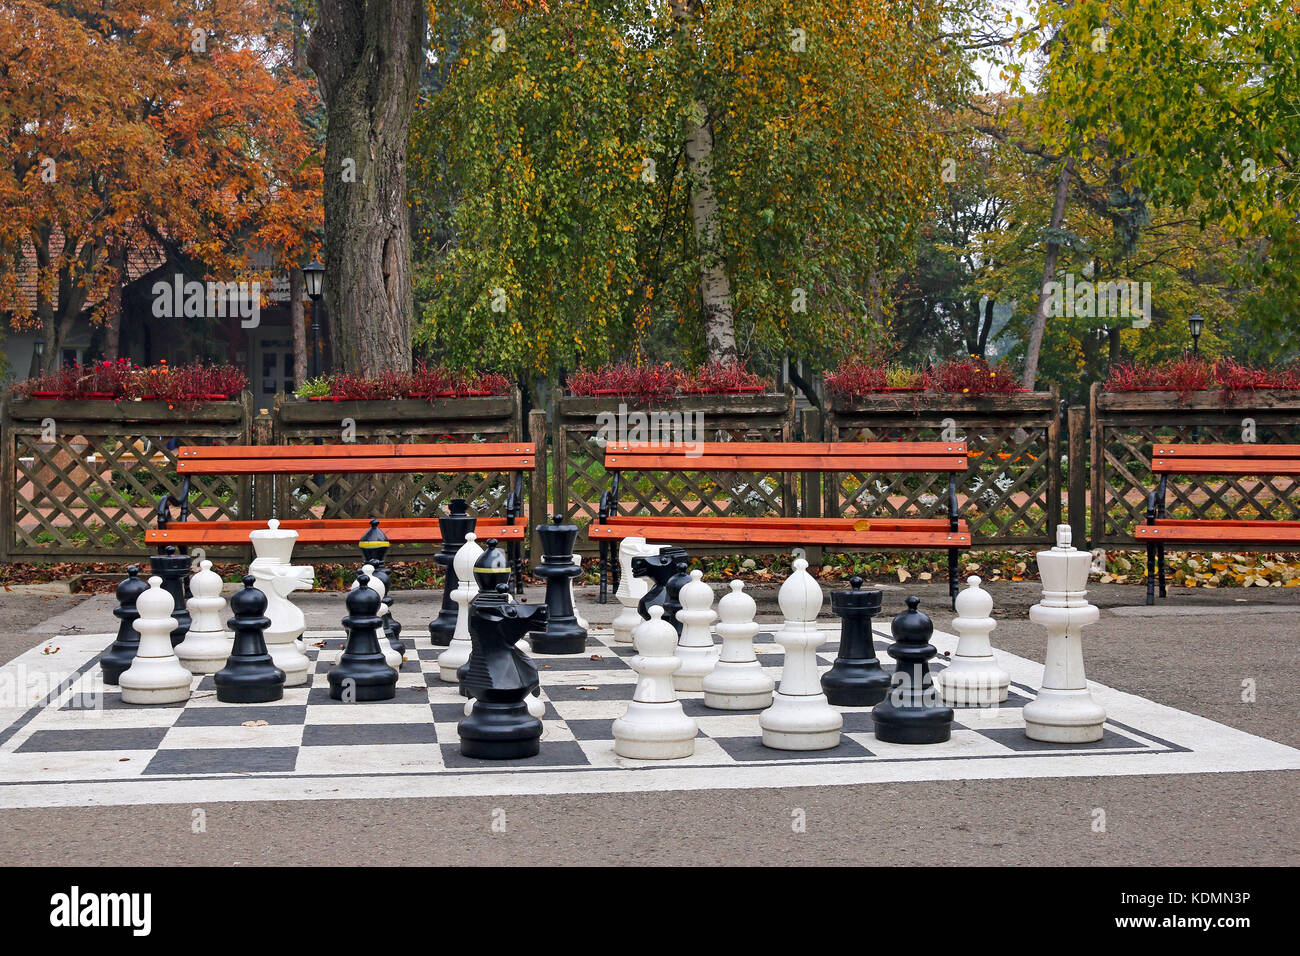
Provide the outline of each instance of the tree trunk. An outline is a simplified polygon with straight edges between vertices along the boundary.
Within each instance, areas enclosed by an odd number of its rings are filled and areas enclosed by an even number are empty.
[[[1053,239],[1048,242],[1036,310],[1030,333],[1022,379],[1022,387],[1032,391],[1035,385],[1040,352],[1047,318],[1048,286],[1055,274],[1059,255],[1060,244]],[[1067,157],[1059,177],[1050,226],[1052,230],[1059,230],[1062,224],[1073,166],[1073,157]]]
[[[117,244],[114,249],[111,261],[115,279],[107,293],[109,301],[106,306],[102,352],[104,361],[117,362],[120,350],[120,330],[124,288],[127,280],[127,254],[124,246]]]
[[[293,335],[294,381],[298,388],[308,377],[307,337],[303,302],[304,278],[301,268],[291,268],[289,272],[290,320]]]
[[[733,363],[738,360],[729,278],[725,266],[725,254],[718,227],[718,203],[713,189],[712,172],[713,130],[705,103],[698,101],[693,103],[685,144],[690,199],[697,253],[700,266],[700,284],[707,355],[710,361]],[[672,0],[672,16],[679,27],[695,16],[699,7],[697,0]]]
[[[336,366],[343,372],[374,374],[385,369],[410,369],[413,312],[410,221],[407,200],[407,149],[409,128],[424,57],[426,22],[424,0],[319,0],[319,18],[310,36],[306,57],[317,76],[327,114],[324,182],[326,298],[331,348]]]

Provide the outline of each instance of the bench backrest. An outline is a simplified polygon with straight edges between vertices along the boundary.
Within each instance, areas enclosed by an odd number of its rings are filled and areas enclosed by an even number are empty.
[[[1166,474],[1267,475],[1272,476],[1300,475],[1300,445],[1268,444],[1154,444],[1153,449],[1152,472]]]
[[[605,449],[604,465],[607,470],[817,472],[959,472],[967,470],[967,445],[962,442],[703,442],[666,444],[636,443],[609,443]]]
[[[227,475],[256,474],[471,472],[530,471],[535,467],[535,447],[532,443],[506,442],[500,443],[349,444],[244,446],[236,445],[183,446],[177,450],[178,473],[183,474]]]

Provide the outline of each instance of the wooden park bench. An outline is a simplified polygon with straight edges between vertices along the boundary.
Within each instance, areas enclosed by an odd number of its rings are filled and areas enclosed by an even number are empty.
[[[265,527],[267,522],[238,520],[188,521],[191,475],[247,476],[260,475],[513,472],[513,486],[506,498],[504,518],[478,518],[476,533],[480,539],[497,538],[505,544],[515,569],[516,586],[522,593],[522,546],[526,536],[527,519],[523,512],[523,473],[535,468],[535,445],[527,442],[499,443],[476,443],[183,446],[177,450],[177,470],[183,482],[178,494],[165,494],[157,506],[157,528],[146,531],[146,543],[162,549],[171,544],[183,551],[187,546],[247,545],[249,531]],[[345,518],[281,520],[280,528],[298,530],[300,544],[355,544],[369,525],[369,514]],[[441,543],[441,532],[437,517],[381,518],[381,528],[393,544]],[[179,524],[172,521],[171,508],[178,508]]]
[[[1204,518],[1174,519],[1165,517],[1169,475],[1278,476],[1300,476],[1300,445],[1220,444],[1158,444],[1153,446],[1152,471],[1160,476],[1157,486],[1149,495],[1145,523],[1135,527],[1134,537],[1147,548],[1146,604],[1153,604],[1157,578],[1160,597],[1166,597],[1165,547],[1198,550],[1205,546],[1220,545],[1238,550],[1286,550],[1300,547],[1300,521],[1264,519],[1222,519]]]
[[[605,449],[604,468],[611,474],[610,487],[601,494],[597,521],[588,526],[588,536],[600,545],[600,602],[605,603],[615,540],[632,537],[672,543],[746,544],[788,547],[827,546],[849,551],[884,549],[922,550],[941,549],[948,551],[949,593],[956,598],[958,550],[972,545],[967,521],[959,517],[956,498],[957,478],[967,470],[967,450],[964,442],[707,442],[691,445],[608,444]],[[755,517],[739,514],[704,516],[641,516],[617,514],[621,473],[637,471],[784,473],[887,472],[898,473],[948,473],[947,516],[935,518],[895,518]],[[818,496],[805,490],[805,498]]]

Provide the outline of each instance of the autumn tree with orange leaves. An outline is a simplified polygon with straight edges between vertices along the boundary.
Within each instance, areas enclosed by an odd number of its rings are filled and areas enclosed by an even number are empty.
[[[189,0],[133,0],[129,2],[8,0],[0,10],[0,138],[7,144],[0,170],[0,307],[17,327],[40,328],[45,339],[44,370],[52,368],[75,321],[85,314],[98,323],[110,319],[129,249],[156,242],[206,264],[212,276],[226,280],[251,266],[246,257],[253,249],[271,253],[279,267],[296,266],[319,226],[321,172],[306,119],[317,102],[311,82],[294,69],[293,15],[288,0],[229,0],[218,7]],[[35,302],[20,292],[34,281]]]

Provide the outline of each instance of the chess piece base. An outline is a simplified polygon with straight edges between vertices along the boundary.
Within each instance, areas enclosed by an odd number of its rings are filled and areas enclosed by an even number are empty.
[[[831,749],[839,745],[843,717],[831,708],[825,695],[786,695],[778,691],[773,694],[772,706],[759,715],[763,745],[773,749],[799,751]]]
[[[225,703],[266,703],[283,699],[283,673],[275,669],[281,679],[277,682],[269,681],[265,672],[266,666],[270,664],[269,654],[264,664],[260,661],[252,673],[231,672],[228,666],[214,676],[218,701]]]
[[[614,751],[619,756],[632,759],[653,760],[678,759],[693,755],[698,726],[692,718],[686,715],[678,701],[651,703],[632,700],[625,715],[613,721]]]
[[[455,616],[453,612],[449,621],[441,614],[429,624],[429,631],[431,643],[435,646],[444,647],[449,646],[455,631]]]
[[[857,707],[873,706],[884,700],[891,684],[891,678],[876,659],[838,659],[829,671],[820,677],[820,683],[829,703],[836,706]]]
[[[190,672],[176,661],[165,658],[145,659],[137,657],[130,668],[119,676],[122,702],[133,704],[161,704],[187,701],[190,696],[192,681]]]
[[[529,713],[526,702],[489,702],[480,700],[475,702],[469,715],[459,722],[460,752],[463,756],[480,759],[495,760],[522,759],[536,756],[540,753],[541,721]]]
[[[735,662],[719,661],[710,675],[703,681],[704,701],[706,707],[721,710],[762,710],[771,706],[775,687],[774,681],[763,673],[761,665],[757,661],[745,662]]]
[[[986,706],[1007,701],[1009,692],[1009,676],[990,659],[972,660],[964,665],[959,658],[933,678],[940,691],[943,701],[948,705],[965,707]]]
[[[446,650],[441,653],[438,658],[440,680],[447,683],[459,683],[458,669],[467,664],[472,648],[472,641],[453,640]]]
[[[716,667],[720,651],[717,646],[699,647],[678,645],[676,655],[681,662],[681,667],[672,675],[674,690],[697,692],[703,690],[703,681]]]
[[[326,675],[330,686],[329,697],[333,700],[343,700],[347,681],[351,681],[351,699],[356,702],[369,702],[395,699],[396,693],[397,674],[387,665],[376,660],[372,662],[340,663]]]
[[[1023,710],[1027,737],[1035,740],[1058,743],[1079,743],[1094,742],[1102,739],[1105,710],[1094,701],[1086,689],[1063,690],[1042,688],[1036,699],[1026,704]]]
[[[213,674],[223,668],[232,651],[232,636],[210,635],[197,634],[191,631],[180,645],[176,646],[175,651],[183,666],[192,674]]]
[[[929,744],[947,742],[951,736],[951,726],[954,716],[953,709],[946,707],[895,707],[887,700],[873,708],[872,715],[875,725],[875,737],[881,741],[902,744]]]
[[[534,652],[541,654],[560,655],[581,654],[587,649],[587,632],[577,625],[576,621],[571,618],[568,622],[549,618],[545,631],[531,632],[528,637]]]
[[[267,649],[273,664],[285,673],[285,686],[299,686],[308,683],[311,663],[310,659],[296,649],[292,641],[285,643],[272,643],[267,640]]]

